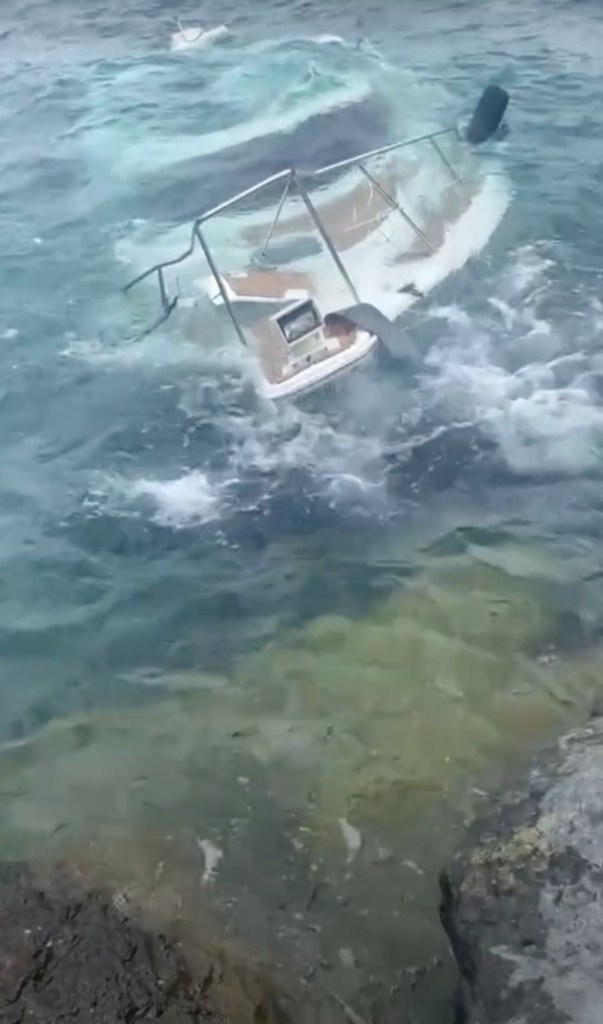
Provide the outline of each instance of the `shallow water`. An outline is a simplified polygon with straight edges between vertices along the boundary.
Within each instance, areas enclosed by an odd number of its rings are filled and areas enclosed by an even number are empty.
[[[7,744],[2,824],[5,849],[48,857],[66,851],[120,886],[152,889],[160,862],[164,905],[190,889],[242,938],[282,960],[293,980],[307,974],[307,993],[330,988],[376,1018],[391,1012],[434,1022],[450,996],[446,967],[437,986],[404,974],[398,997],[386,998],[399,970],[446,958],[435,920],[435,875],[481,791],[546,737],[587,711],[596,695],[600,617],[600,457],[603,423],[598,342],[602,321],[599,219],[602,14],[596,4],[506,3],[363,7],[267,3],[257,10],[182,6],[181,19],[232,25],[232,40],[203,54],[170,54],[171,12],[157,5],[59,4],[0,14],[2,64],[0,214],[5,242],[0,260],[1,459],[0,732]],[[133,342],[152,309],[152,294],[125,301],[118,290],[128,277],[186,237],[188,217],[292,158],[313,165],[457,118],[492,76],[511,90],[510,134],[495,156],[512,202],[485,252],[410,311],[404,325],[426,357],[415,380],[397,365],[379,361],[299,408],[268,409],[256,399],[238,348],[207,331],[195,340],[175,326]],[[205,856],[197,838],[223,850],[213,885],[200,885]],[[306,902],[323,875],[330,897]],[[406,897],[392,912],[392,892]]]
[[[467,820],[486,803],[488,790],[514,774],[529,752],[560,728],[585,716],[600,697],[601,654],[581,623],[583,588],[568,585],[564,568],[530,547],[485,548],[474,541],[469,553],[428,557],[429,567],[358,617],[326,614],[241,660],[227,673],[162,672],[149,665],[123,676],[122,685],[147,692],[138,709],[97,711],[54,721],[31,738],[6,745],[0,761],[0,832],[5,856],[47,861],[60,857],[76,872],[110,887],[119,906],[142,907],[153,919],[196,936],[212,928],[268,959],[302,1020],[335,1019],[337,998],[351,1001],[369,1019],[448,1020],[454,975],[436,913],[437,872],[450,856]]]

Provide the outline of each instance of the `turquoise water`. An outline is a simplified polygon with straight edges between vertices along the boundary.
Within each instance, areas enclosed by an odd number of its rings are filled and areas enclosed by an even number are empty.
[[[357,49],[357,14],[282,5],[255,13],[231,11],[233,42],[196,55],[169,55],[170,11],[160,8],[58,7],[51,14],[31,4],[17,22],[3,14],[2,185],[2,404],[3,728],[7,735],[64,708],[124,697],[116,676],[142,659],[177,667],[228,660],[236,650],[322,610],[355,609],[384,587],[391,568],[366,564],[349,576],[333,552],[341,539],[361,546],[459,505],[463,522],[486,515],[497,525],[547,539],[597,535],[599,448],[603,421],[598,390],[599,270],[597,123],[601,100],[596,72],[597,8],[552,5],[542,26],[536,5],[486,5],[481,28],[471,4],[406,12],[392,6],[365,13],[362,30],[371,44]],[[512,130],[502,158],[516,198],[484,257],[450,280],[408,322],[414,338],[426,351],[425,371],[411,387],[401,373],[373,371],[309,413],[287,410],[275,415],[259,408],[242,373],[238,350],[188,343],[172,332],[129,344],[138,322],[118,291],[133,269],[165,250],[164,236],[205,205],[301,151],[310,165],[470,110],[484,82],[494,76],[512,91]]]
[[[603,315],[600,220],[603,14],[595,3],[442,3],[363,6],[269,2],[256,6],[127,4],[25,4],[18,14],[0,13],[0,215],[2,227],[0,330],[0,736],[10,742],[103,708],[147,724],[175,679],[234,679],[258,721],[301,712],[262,690],[262,682],[283,669],[241,668],[276,651],[274,665],[288,664],[292,631],[336,620],[370,625],[419,573],[442,555],[497,560],[511,580],[525,578],[525,549],[530,551],[529,579],[542,576],[562,612],[580,612],[591,637],[598,637],[603,417],[599,344]],[[207,205],[294,160],[311,166],[453,120],[471,110],[484,84],[494,78],[511,91],[510,134],[496,154],[513,201],[484,253],[413,309],[404,324],[425,357],[416,378],[379,361],[306,406],[268,410],[253,393],[235,342],[217,344],[209,331],[194,340],[172,326],[140,341],[133,340],[152,308],[152,295],[127,301],[119,291],[125,280],[186,238],[188,220]],[[233,38],[209,51],[174,55],[168,50],[175,13],[190,24],[228,22]],[[259,827],[277,866],[282,793]],[[416,735],[442,706],[441,685],[413,719]],[[429,861],[436,834],[425,829],[408,859]],[[328,721],[348,699],[335,685],[324,714]],[[538,736],[559,724],[548,705],[539,712]],[[116,748],[101,745],[94,755],[96,780]],[[354,715],[379,718],[378,702],[365,707],[355,689]],[[323,803],[334,822],[348,813],[338,797]],[[160,821],[173,817],[168,783],[163,783]],[[367,668],[363,688],[390,693]],[[229,773],[233,763],[226,749],[213,764]],[[379,748],[391,752],[392,739],[377,731]],[[325,657],[325,680],[341,672]],[[378,668],[378,644],[366,647]],[[527,749],[516,717],[517,744]],[[401,955],[390,935],[392,962]],[[199,744],[213,747],[200,726]],[[61,822],[59,808],[47,834]]]

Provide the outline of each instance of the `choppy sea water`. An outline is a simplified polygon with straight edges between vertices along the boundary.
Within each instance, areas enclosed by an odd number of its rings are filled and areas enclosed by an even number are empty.
[[[36,3],[0,15],[2,93],[0,98],[1,338],[0,732],[4,741],[2,829],[6,851],[71,855],[173,914],[184,891],[238,938],[273,957],[311,1001],[333,991],[376,1018],[443,1020],[451,983],[435,918],[436,871],[485,788],[532,745],[588,709],[597,692],[600,617],[602,388],[599,343],[602,322],[600,217],[603,13],[592,3],[442,3],[366,6],[271,2],[251,7]],[[378,362],[303,407],[267,408],[254,396],[238,347],[170,329],[133,341],[148,308],[123,299],[120,285],[180,239],[197,211],[293,160],[314,166],[459,117],[493,77],[511,91],[510,134],[498,157],[513,200],[485,252],[409,312],[405,326],[425,357],[416,379]],[[169,52],[175,14],[193,24],[229,23],[229,42],[194,54]]]

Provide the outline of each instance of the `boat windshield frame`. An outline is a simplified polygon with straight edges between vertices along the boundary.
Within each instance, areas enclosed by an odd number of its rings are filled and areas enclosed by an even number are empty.
[[[282,181],[284,190],[262,250],[267,248],[287,198],[294,188],[302,200],[312,221],[345,283],[355,303],[359,303],[361,299],[321,218],[309,195],[308,187],[333,173],[355,167],[375,186],[389,205],[400,214],[430,251],[433,247],[421,229],[393,197],[388,194],[364,166],[367,160],[426,142],[430,144],[454,182],[458,182],[460,178],[439,144],[439,140],[447,135],[462,139],[457,127],[447,127],[405,140],[400,140],[312,170],[300,170],[288,168],[266,178],[198,215],[191,224],[190,244],[180,255],[154,264],[128,282],[122,289],[126,293],[146,279],[155,275],[157,279],[162,309],[162,314],[144,334],[150,333],[167,320],[178,304],[178,296],[171,297],[167,290],[164,271],[184,262],[192,256],[199,244],[238,337],[244,346],[248,344],[202,229],[206,222],[224,213],[241,202]]]

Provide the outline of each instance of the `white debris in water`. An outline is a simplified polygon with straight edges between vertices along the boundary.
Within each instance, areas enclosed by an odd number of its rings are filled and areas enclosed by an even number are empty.
[[[116,910],[121,913],[125,913],[127,907],[130,900],[130,894],[127,887],[116,890],[112,896],[111,901]]]
[[[341,948],[339,951],[339,958],[344,968],[351,969],[355,969],[355,959],[352,950],[345,948]]]
[[[381,864],[394,860],[394,855],[393,850],[388,846],[378,843],[377,842],[372,860],[373,863]]]
[[[0,336],[4,340],[12,340],[18,337],[19,331],[15,328],[8,328],[4,330]]]
[[[203,48],[225,39],[230,34],[227,26],[223,24],[211,29],[206,29],[201,26],[196,26],[184,27],[178,22],[178,31],[174,32],[171,37],[171,48],[172,52],[190,49],[196,49]]]
[[[347,862],[349,863],[354,860],[362,845],[362,840],[361,833],[344,818],[340,818],[339,823],[347,851]]]
[[[212,883],[215,879],[216,871],[219,864],[223,857],[223,851],[210,840],[197,837],[196,842],[204,857],[205,867],[202,878],[202,884]]]
[[[332,997],[337,1003],[343,1011],[350,1024],[365,1024],[365,1021],[345,1001],[333,993]]]
[[[423,876],[424,872],[414,861],[410,860],[404,860],[402,863],[403,865],[416,873],[421,876]]]

